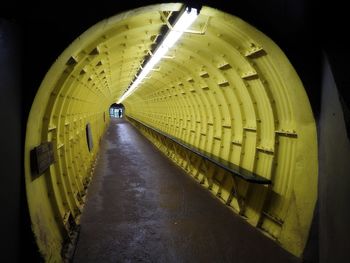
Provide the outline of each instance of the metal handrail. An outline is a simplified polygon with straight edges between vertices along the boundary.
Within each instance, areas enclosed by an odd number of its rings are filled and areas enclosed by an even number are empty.
[[[243,168],[228,161],[220,158],[211,154],[196,148],[193,146],[160,130],[149,125],[141,121],[129,116],[126,117],[156,132],[177,144],[185,148],[191,152],[201,157],[206,160],[211,162],[225,170],[234,176],[238,177],[248,182],[258,184],[271,184],[271,180],[263,177]]]

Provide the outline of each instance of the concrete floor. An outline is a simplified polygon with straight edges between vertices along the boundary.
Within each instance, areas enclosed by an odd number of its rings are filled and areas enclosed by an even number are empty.
[[[255,262],[300,262],[300,260],[283,250],[278,245],[242,220],[163,155],[131,125],[125,121],[114,119],[111,124],[101,145],[100,157],[95,171],[95,175],[89,188],[86,206],[81,219],[81,230],[74,257],[74,263],[83,262]]]

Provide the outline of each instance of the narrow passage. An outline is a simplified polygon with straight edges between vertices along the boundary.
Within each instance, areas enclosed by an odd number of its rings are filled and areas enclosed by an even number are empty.
[[[74,257],[74,263],[99,262],[251,262],[301,262],[282,248],[245,222],[226,207],[193,179],[163,155],[129,123],[123,120],[113,119],[101,144],[100,154],[93,179],[88,190],[87,202],[81,220],[81,229]]]

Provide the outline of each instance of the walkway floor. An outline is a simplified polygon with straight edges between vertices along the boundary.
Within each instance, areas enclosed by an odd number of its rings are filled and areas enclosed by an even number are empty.
[[[74,263],[87,262],[225,262],[299,262],[298,259],[286,252],[271,240],[249,225],[231,211],[163,155],[129,123],[121,120],[113,120],[101,145],[100,157],[97,164],[94,177],[88,191],[87,201],[81,221],[81,230],[74,257]]]

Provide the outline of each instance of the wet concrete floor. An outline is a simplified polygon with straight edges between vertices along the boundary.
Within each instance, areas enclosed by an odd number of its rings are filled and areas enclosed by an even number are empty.
[[[88,191],[87,202],[81,220],[81,229],[74,257],[74,263],[85,262],[268,262],[300,262],[299,260],[281,248],[271,240],[245,222],[226,207],[206,190],[163,155],[129,123],[122,120],[114,119],[111,124],[101,145],[101,149],[94,177]]]

